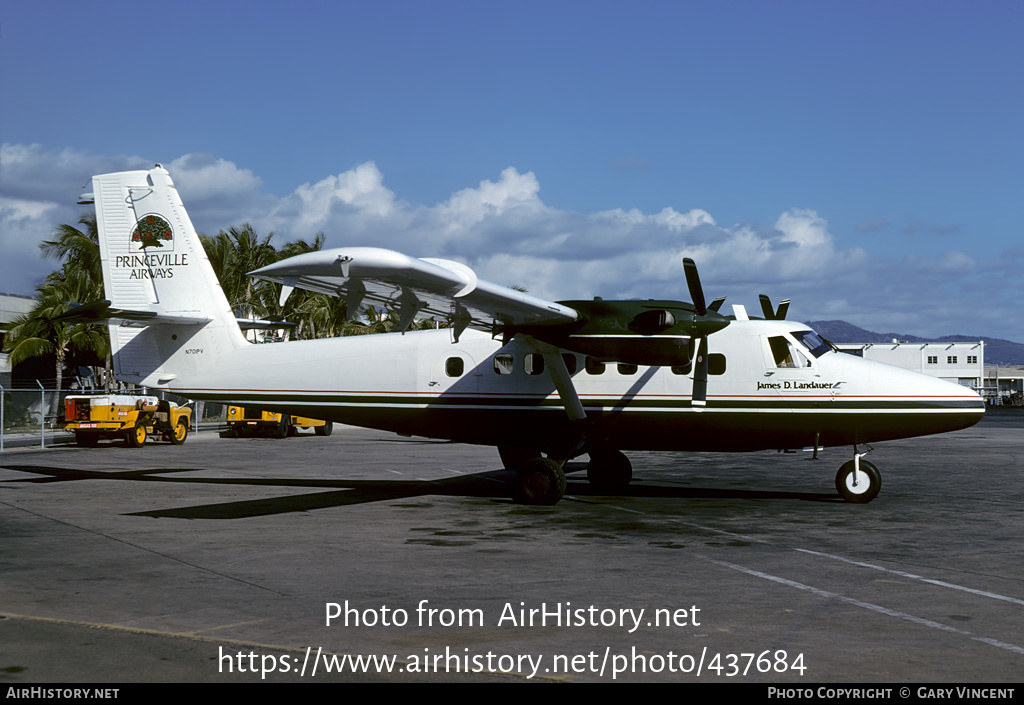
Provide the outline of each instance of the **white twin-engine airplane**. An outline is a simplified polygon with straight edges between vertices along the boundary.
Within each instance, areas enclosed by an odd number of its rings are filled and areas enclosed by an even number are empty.
[[[469,267],[453,261],[414,258],[380,248],[340,248],[295,256],[250,273],[255,277],[280,283],[282,302],[296,288],[344,297],[352,314],[367,303],[399,310],[403,331],[417,316],[448,320],[451,328],[256,345],[244,337],[167,171],[158,165],[153,169],[95,176],[81,203],[95,203],[107,300],[80,308],[82,316],[109,320],[115,370],[121,379],[195,399],[238,404],[404,434],[497,446],[503,465],[516,472],[511,494],[525,503],[555,504],[567,489],[563,466],[568,459],[588,453],[587,480],[602,491],[622,491],[633,474],[623,450],[748,451],[853,446],[852,458],[839,469],[835,484],[844,500],[864,504],[878,495],[882,478],[859,447],[872,442],[952,431],[974,425],[984,414],[983,400],[970,389],[932,377],[840,353],[805,325],[784,320],[788,301],[776,309],[762,296],[763,319],[750,320],[742,306],[733,306],[734,317],[718,313],[724,298],[707,305],[693,261],[683,260],[692,304],[674,301],[548,301],[479,279]]]

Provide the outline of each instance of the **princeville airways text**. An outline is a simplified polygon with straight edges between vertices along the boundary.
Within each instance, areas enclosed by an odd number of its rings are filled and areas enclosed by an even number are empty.
[[[173,278],[174,266],[188,266],[187,253],[175,254],[171,253],[163,254],[129,255],[121,255],[115,256],[114,267],[119,268],[131,268],[130,279],[163,278]]]

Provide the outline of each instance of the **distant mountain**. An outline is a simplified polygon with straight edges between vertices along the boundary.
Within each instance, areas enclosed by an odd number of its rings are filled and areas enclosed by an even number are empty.
[[[972,336],[956,335],[928,338],[899,333],[877,333],[866,330],[840,320],[808,322],[808,325],[821,335],[835,343],[887,343],[895,339],[908,342],[976,342],[980,340],[985,342],[984,361],[986,365],[1024,365],[1024,344],[985,336]]]

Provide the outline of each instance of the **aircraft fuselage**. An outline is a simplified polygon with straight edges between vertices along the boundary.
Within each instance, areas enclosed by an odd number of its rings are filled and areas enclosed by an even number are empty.
[[[725,369],[709,377],[707,405],[702,411],[691,404],[692,370],[679,368],[587,363],[584,355],[562,351],[586,414],[608,446],[621,449],[732,451],[848,445],[945,432],[971,426],[982,417],[984,403],[973,390],[929,376],[827,350],[814,354],[797,339],[808,328],[797,322],[736,320],[709,338],[709,351]],[[259,345],[244,344],[220,353],[220,364],[203,366],[207,351],[198,348],[184,357],[196,364],[165,385],[152,378],[148,383],[193,398],[236,403],[399,433],[488,445],[551,448],[564,441],[569,423],[564,406],[530,342],[514,338],[506,345],[484,333],[468,330],[453,344],[450,330],[436,330]],[[174,341],[175,351],[190,350],[187,341]],[[779,358],[783,342],[790,347],[790,357]]]

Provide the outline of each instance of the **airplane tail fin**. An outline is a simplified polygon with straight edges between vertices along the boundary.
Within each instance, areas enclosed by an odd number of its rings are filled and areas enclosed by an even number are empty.
[[[93,193],[84,195],[82,203],[95,202],[105,293],[109,302],[102,317],[108,318],[115,372],[121,380],[157,387],[181,387],[181,381],[238,345],[246,345],[229,304],[168,172],[158,164],[154,169],[93,176]]]

